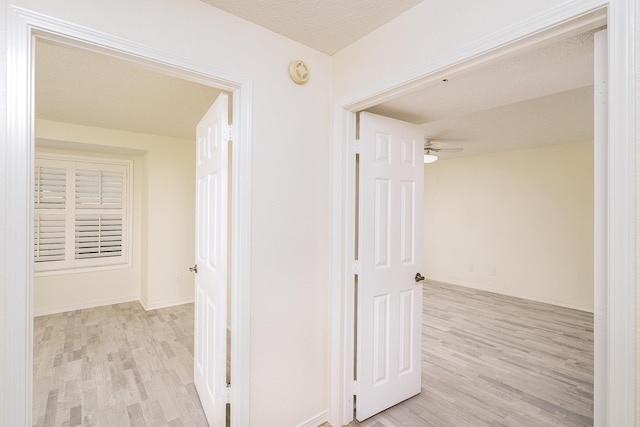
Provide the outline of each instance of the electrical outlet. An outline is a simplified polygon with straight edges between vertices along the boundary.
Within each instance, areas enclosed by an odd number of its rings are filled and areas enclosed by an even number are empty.
[[[490,269],[490,275],[492,276],[496,276],[497,272],[496,274],[496,268],[495,266],[491,266]]]
[[[472,265],[468,265],[468,272],[470,272],[470,273],[474,271],[474,266]]]

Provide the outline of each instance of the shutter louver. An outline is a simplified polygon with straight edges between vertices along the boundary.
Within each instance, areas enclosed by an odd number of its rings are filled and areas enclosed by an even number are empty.
[[[94,215],[77,215],[75,223],[75,259],[101,258],[118,257],[122,255],[123,246],[123,219],[121,215],[108,215],[96,214]]]
[[[40,214],[36,213],[34,227],[34,263],[43,262],[64,261],[65,257],[65,214]]]
[[[76,208],[81,209],[122,209],[123,205],[124,191],[124,173],[98,170],[76,170],[75,178]]]
[[[34,202],[35,200],[35,208],[53,208],[60,209],[65,207],[66,203],[66,169],[62,168],[56,168],[36,166]]]

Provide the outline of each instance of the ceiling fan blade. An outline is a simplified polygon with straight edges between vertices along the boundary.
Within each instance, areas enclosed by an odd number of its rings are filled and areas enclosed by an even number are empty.
[[[442,152],[446,152],[450,153],[461,152],[465,149],[461,147],[449,148],[438,148],[430,146],[428,146],[424,148],[425,153],[432,152],[437,152],[435,153]]]
[[[450,153],[457,152],[461,152],[465,149],[461,147],[452,147],[450,148],[439,148],[438,151],[441,152],[452,152]]]

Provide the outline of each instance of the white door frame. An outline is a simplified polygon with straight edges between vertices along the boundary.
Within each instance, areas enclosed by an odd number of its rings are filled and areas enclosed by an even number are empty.
[[[7,10],[7,136],[0,169],[5,169],[6,182],[0,197],[0,205],[5,209],[2,230],[4,241],[0,253],[5,259],[0,268],[0,277],[5,286],[3,369],[3,425],[20,426],[32,425],[32,354],[33,350],[32,309],[33,280],[32,257],[32,219],[33,215],[32,186],[34,147],[34,105],[33,50],[35,37],[44,37],[115,56],[165,74],[230,91],[233,95],[234,139],[231,235],[232,243],[232,312],[231,327],[235,334],[232,343],[232,425],[242,426],[249,425],[250,304],[251,170],[251,143],[252,80],[248,77],[212,67],[153,48],[20,8],[11,6]]]
[[[462,48],[421,64],[409,74],[403,74],[352,96],[337,101],[334,105],[334,126],[332,176],[332,274],[330,424],[340,427],[353,419],[354,301],[354,270],[353,263],[355,227],[355,167],[353,142],[355,138],[355,112],[412,91],[448,74],[476,66],[563,35],[577,34],[607,21],[609,36],[609,106],[608,158],[602,168],[607,171],[607,236],[597,235],[595,245],[603,256],[594,260],[596,269],[606,269],[606,283],[594,283],[608,296],[607,315],[602,319],[595,317],[595,343],[607,348],[595,352],[595,377],[602,381],[596,381],[594,399],[596,425],[629,425],[635,422],[635,393],[636,225],[636,195],[635,116],[634,101],[636,94],[634,77],[635,55],[634,0],[573,0],[476,41]],[[605,360],[598,354],[607,354]]]

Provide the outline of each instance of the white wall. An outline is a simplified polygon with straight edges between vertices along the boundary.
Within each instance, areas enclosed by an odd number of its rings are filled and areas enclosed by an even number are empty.
[[[640,426],[640,309],[637,313],[636,330],[636,425]],[[640,104],[640,7],[636,7],[635,29],[636,33],[635,75],[636,79],[636,109]],[[636,145],[636,165],[640,165],[640,112],[636,111],[636,134],[638,139]],[[636,306],[640,308],[640,259],[638,259],[636,265],[637,278],[636,283],[638,288],[636,292],[637,298]],[[640,173],[636,180],[636,199],[637,207],[636,212],[640,212]],[[636,246],[640,248],[640,216],[636,216],[636,228],[637,232],[636,239]]]
[[[444,160],[425,166],[425,275],[431,279],[593,312],[593,143],[588,141]]]
[[[331,58],[252,24],[215,9],[198,0],[115,0],[107,2],[87,2],[80,0],[2,0],[0,7],[0,27],[5,28],[7,5],[12,4],[162,50],[226,72],[238,73],[252,79],[252,154],[251,329],[250,414],[253,426],[294,426],[324,412],[328,407],[329,350],[330,212],[330,150]],[[298,86],[290,81],[287,72],[289,61],[302,58],[308,65],[312,76],[306,86]],[[0,93],[6,93],[6,33],[0,33]],[[0,132],[6,133],[6,96],[0,96]],[[153,272],[149,269],[141,273],[151,282]],[[153,296],[161,300],[170,296]],[[0,308],[5,301],[0,296]]]
[[[102,272],[39,277],[34,282],[34,310],[36,314],[129,300],[140,300],[146,308],[150,309],[193,301],[194,277],[187,269],[194,261],[195,175],[195,144],[191,140],[97,128],[43,120],[38,120],[36,126],[36,137],[51,141],[47,144],[74,150],[68,154],[84,154],[82,150],[93,156],[130,158],[134,161],[133,260],[131,268]]]

